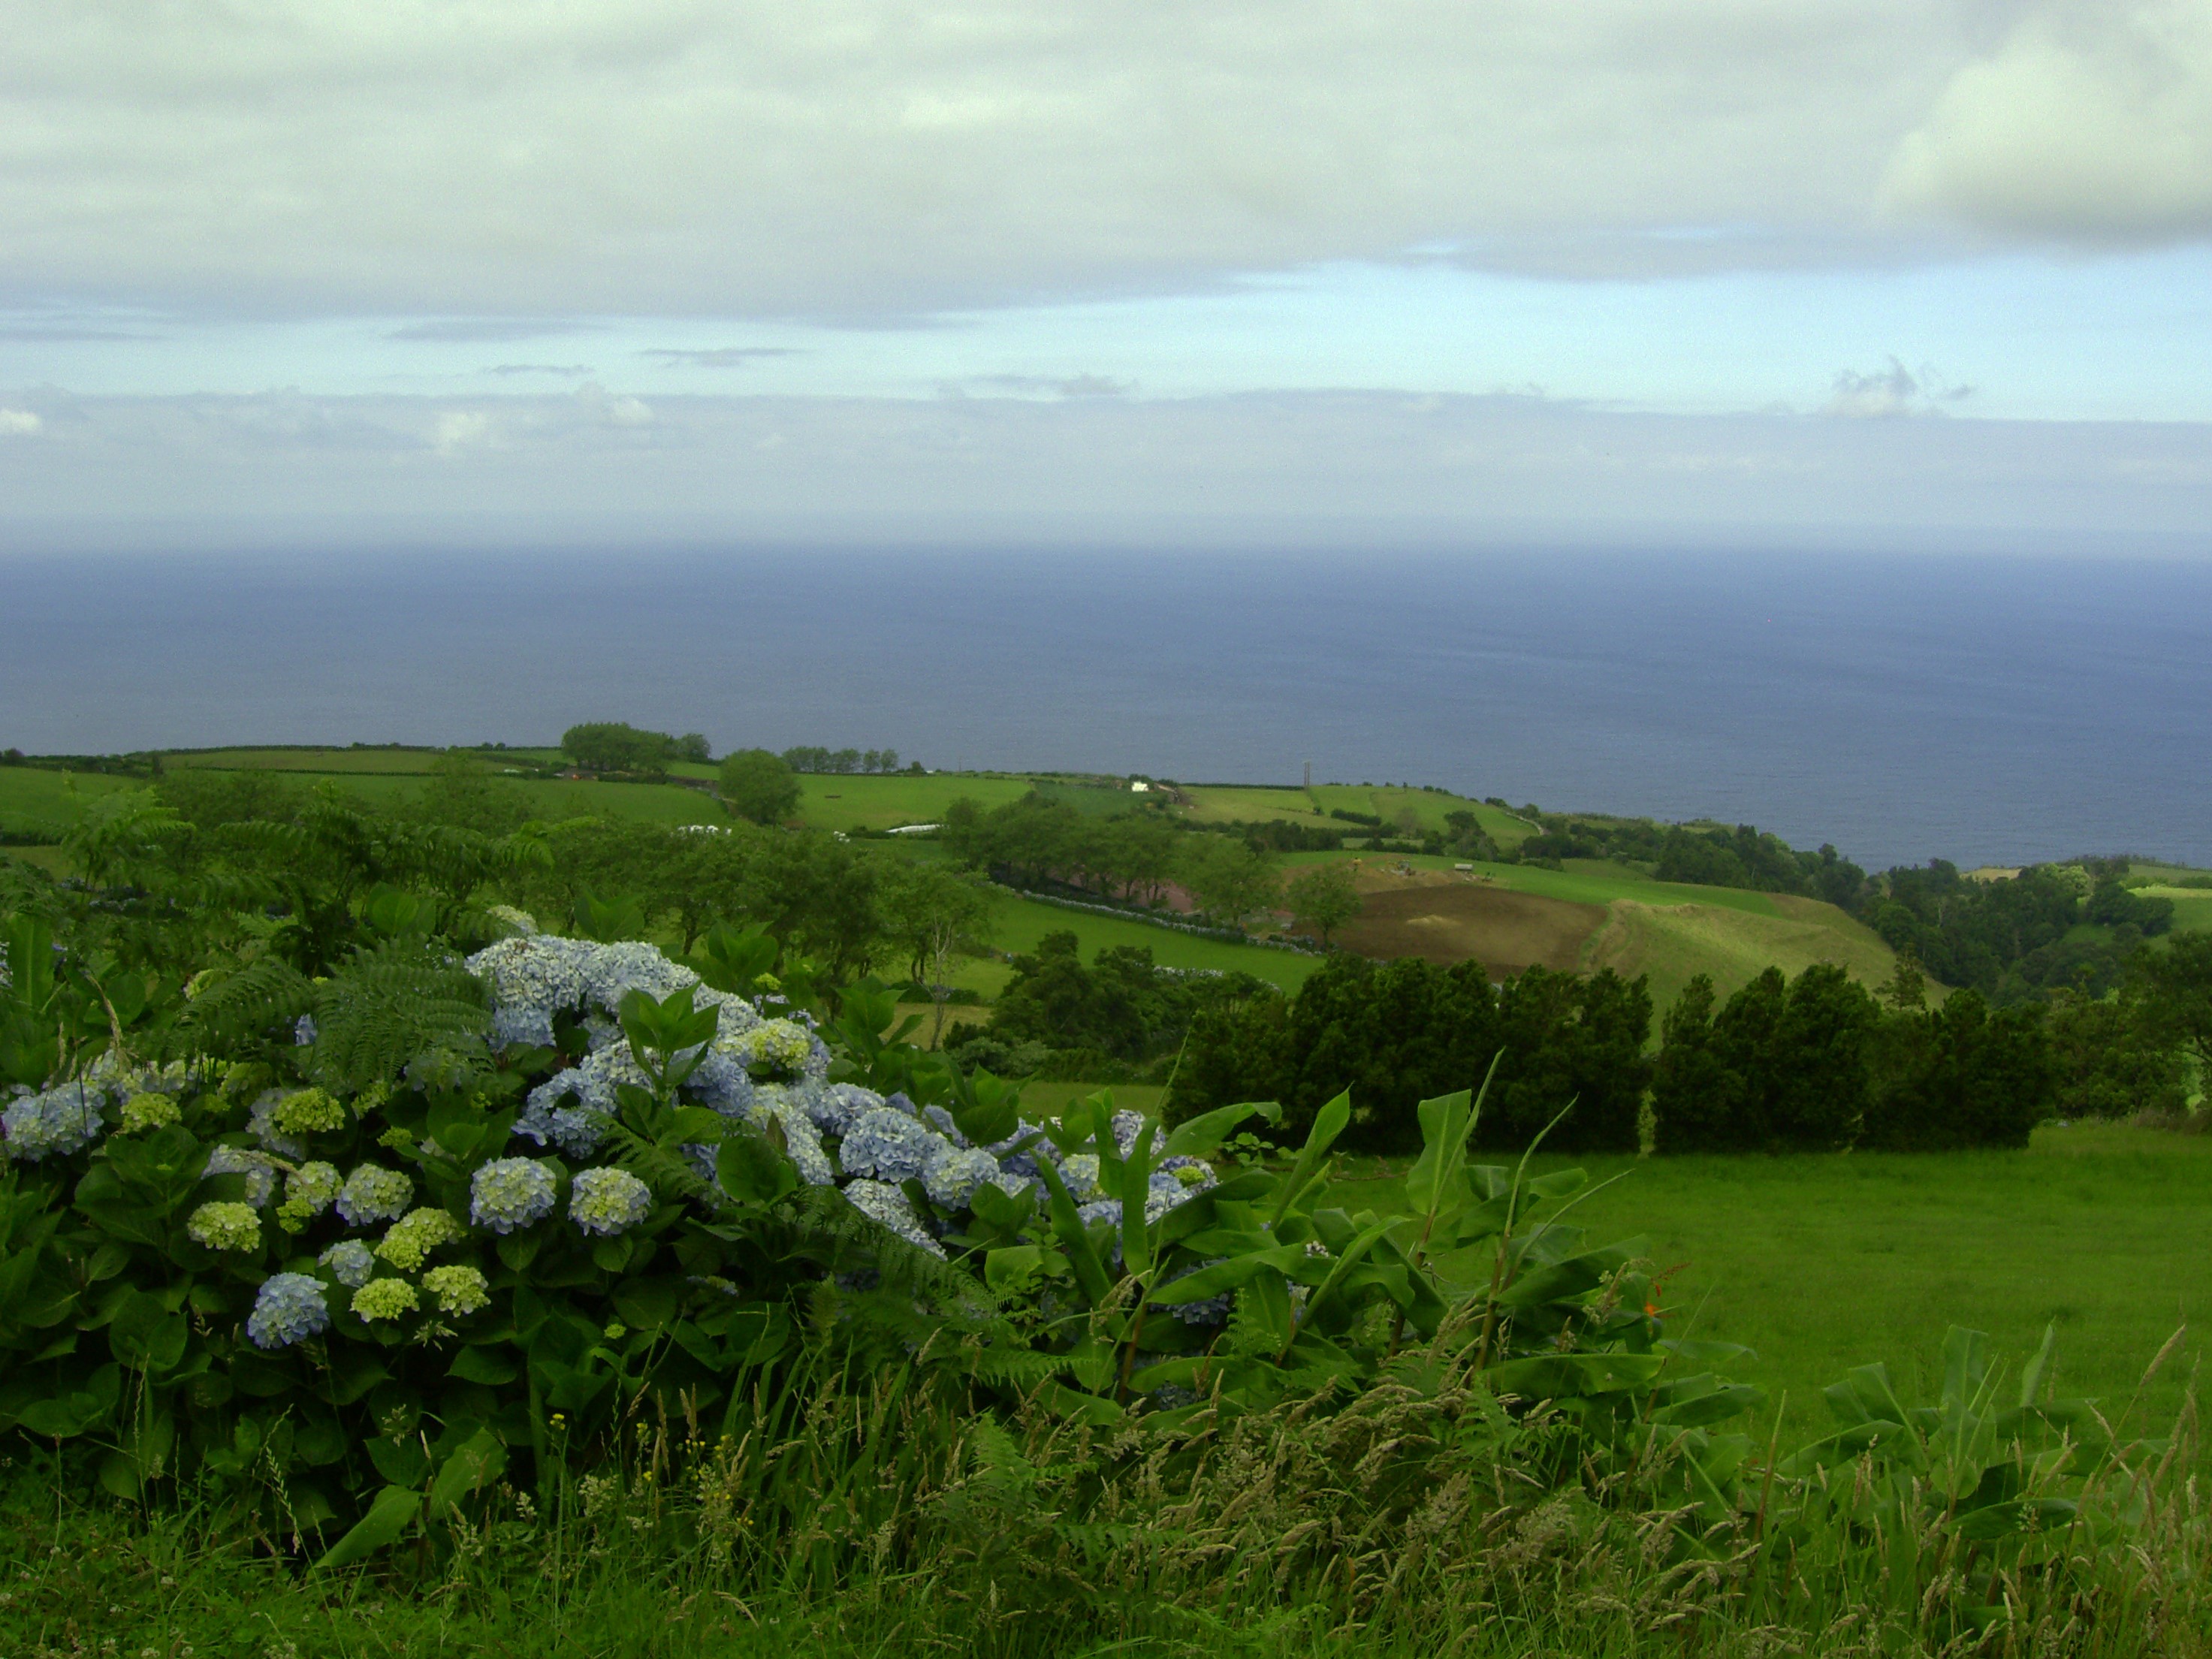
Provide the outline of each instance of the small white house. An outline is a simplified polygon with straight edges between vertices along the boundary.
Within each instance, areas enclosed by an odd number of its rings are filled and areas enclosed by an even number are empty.
[[[1132,793],[1148,793],[1152,787],[1149,783],[1141,780],[1135,780],[1131,781],[1128,787]]]

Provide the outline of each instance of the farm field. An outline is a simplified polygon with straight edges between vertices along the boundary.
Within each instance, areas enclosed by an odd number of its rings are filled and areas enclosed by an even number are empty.
[[[140,786],[137,780],[94,773],[65,773],[37,767],[0,767],[0,830],[57,834],[75,822],[90,798]]]
[[[1446,814],[1460,811],[1474,811],[1482,829],[1502,846],[1516,845],[1534,831],[1526,821],[1487,804],[1436,791],[1386,786],[1376,787],[1326,784],[1306,788],[1218,785],[1181,786],[1193,804],[1182,816],[1199,823],[1279,820],[1318,823],[1351,832],[1360,827],[1327,817],[1330,811],[1343,810],[1377,816],[1390,823],[1409,805],[1424,829],[1444,830]]]
[[[1100,947],[1132,945],[1151,949],[1156,963],[1167,967],[1245,971],[1292,992],[1320,968],[1322,957],[1204,938],[1144,923],[1054,905],[1001,890],[994,913],[996,947],[1011,953],[1031,952],[1047,933],[1069,930],[1076,934],[1082,957],[1088,961]],[[999,971],[1000,986],[1010,972],[1003,964],[992,963]]]
[[[802,794],[798,816],[809,826],[832,830],[887,830],[902,824],[938,821],[952,801],[965,795],[988,809],[1021,798],[1031,787],[1026,777],[977,774],[884,775],[799,775]]]
[[[1955,1323],[1988,1331],[1996,1353],[2017,1367],[2056,1323],[2057,1392],[2097,1397],[2112,1412],[2125,1408],[2143,1369],[2179,1325],[2192,1330],[2146,1392],[2130,1426],[2154,1434],[2172,1421],[2205,1343],[2197,1328],[2212,1308],[2212,1139],[2115,1125],[2040,1128],[2027,1152],[1660,1158],[1539,1157],[1544,1169],[1583,1166],[1598,1181],[1626,1176],[1579,1206],[1573,1218],[1595,1242],[1643,1234],[1656,1266],[1670,1272],[1665,1296],[1674,1333],[1748,1345],[1759,1356],[1738,1371],[1771,1393],[1770,1414],[1788,1394],[1783,1441],[1810,1439],[1832,1426],[1820,1389],[1854,1365],[1883,1359],[1902,1388],[1932,1393],[1944,1329]],[[1367,1160],[1349,1164],[1333,1195],[1346,1209],[1402,1207],[1401,1164]]]

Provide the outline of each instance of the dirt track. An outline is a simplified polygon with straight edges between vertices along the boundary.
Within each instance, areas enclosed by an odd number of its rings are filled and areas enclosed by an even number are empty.
[[[1348,950],[1374,958],[1417,957],[1441,965],[1475,958],[1495,974],[1515,971],[1535,963],[1562,970],[1578,968],[1583,945],[1607,919],[1605,907],[1546,898],[1485,885],[1424,884],[1366,892],[1362,914],[1339,931],[1338,940]]]

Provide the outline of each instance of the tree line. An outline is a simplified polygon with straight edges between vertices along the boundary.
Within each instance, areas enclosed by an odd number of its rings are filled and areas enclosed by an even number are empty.
[[[1876,994],[1832,965],[1813,965],[1792,979],[1772,968],[1723,999],[1706,975],[1693,979],[1663,1017],[1657,1050],[1648,1049],[1654,1010],[1646,983],[1605,970],[1586,977],[1533,967],[1492,986],[1480,965],[1335,957],[1292,996],[1267,986],[1247,988],[1193,1018],[1170,1105],[1180,1115],[1248,1097],[1281,1098],[1294,1126],[1348,1083],[1356,1107],[1351,1140],[1376,1152],[1404,1152],[1419,1145],[1417,1102],[1475,1085],[1501,1055],[1477,1139],[1501,1151],[1529,1143],[1562,1100],[1577,1103],[1545,1144],[1563,1150],[1635,1152],[1648,1133],[1657,1152],[2018,1146],[2047,1117],[2179,1110],[2190,1067],[2212,1062],[2212,936],[2191,935],[2139,957],[2124,997],[1998,1007],[1970,988],[1934,1006],[1909,959]]]

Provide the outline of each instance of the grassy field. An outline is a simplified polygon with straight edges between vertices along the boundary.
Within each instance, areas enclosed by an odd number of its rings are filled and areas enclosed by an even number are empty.
[[[263,770],[323,774],[429,775],[449,751],[429,749],[338,748],[239,748],[165,754],[162,763],[173,769]],[[495,769],[495,754],[480,757],[489,769]]]
[[[988,808],[1022,798],[1031,787],[1027,777],[974,774],[892,775],[802,775],[799,818],[809,826],[834,830],[886,830],[900,825],[939,821],[953,800],[965,796]]]
[[[58,833],[76,822],[89,798],[143,786],[140,781],[94,773],[70,774],[36,767],[0,767],[0,830]]]
[[[1159,965],[1189,969],[1240,969],[1293,991],[1322,965],[1318,957],[1206,939],[1136,921],[1067,908],[1003,891],[997,897],[994,943],[1001,950],[1016,953],[1032,951],[1048,932],[1073,931],[1085,960],[1105,945],[1132,945],[1149,948]]]
[[[1326,784],[1307,788],[1249,786],[1184,786],[1192,803],[1183,815],[1191,821],[1204,823],[1279,820],[1309,823],[1355,833],[1360,827],[1328,817],[1330,811],[1342,810],[1376,816],[1393,824],[1408,806],[1424,830],[1444,830],[1446,815],[1463,810],[1474,812],[1483,830],[1502,846],[1516,846],[1534,831],[1521,818],[1488,805],[1437,791],[1387,786],[1376,787]]]
[[[1996,1352],[2017,1365],[2056,1323],[2058,1389],[2124,1408],[2145,1366],[2177,1328],[2212,1313],[2212,1139],[2112,1125],[2039,1129],[2029,1151],[1950,1154],[1537,1159],[1547,1170],[1578,1163],[1599,1180],[1626,1173],[1575,1212],[1595,1240],[1647,1235],[1650,1257],[1668,1276],[1664,1298],[1677,1333],[1746,1344],[1759,1352],[1741,1376],[1788,1397],[1784,1441],[1811,1437],[1832,1426],[1820,1390],[1855,1364],[1883,1359],[1899,1382],[1924,1395],[1934,1389],[1943,1331],[1954,1323],[1990,1332]],[[2205,1344],[2194,1329],[2145,1394],[2132,1426],[2153,1433],[2170,1420]],[[1346,1208],[1397,1209],[1403,1200],[1395,1167],[1370,1160],[1348,1166],[1335,1194]]]

